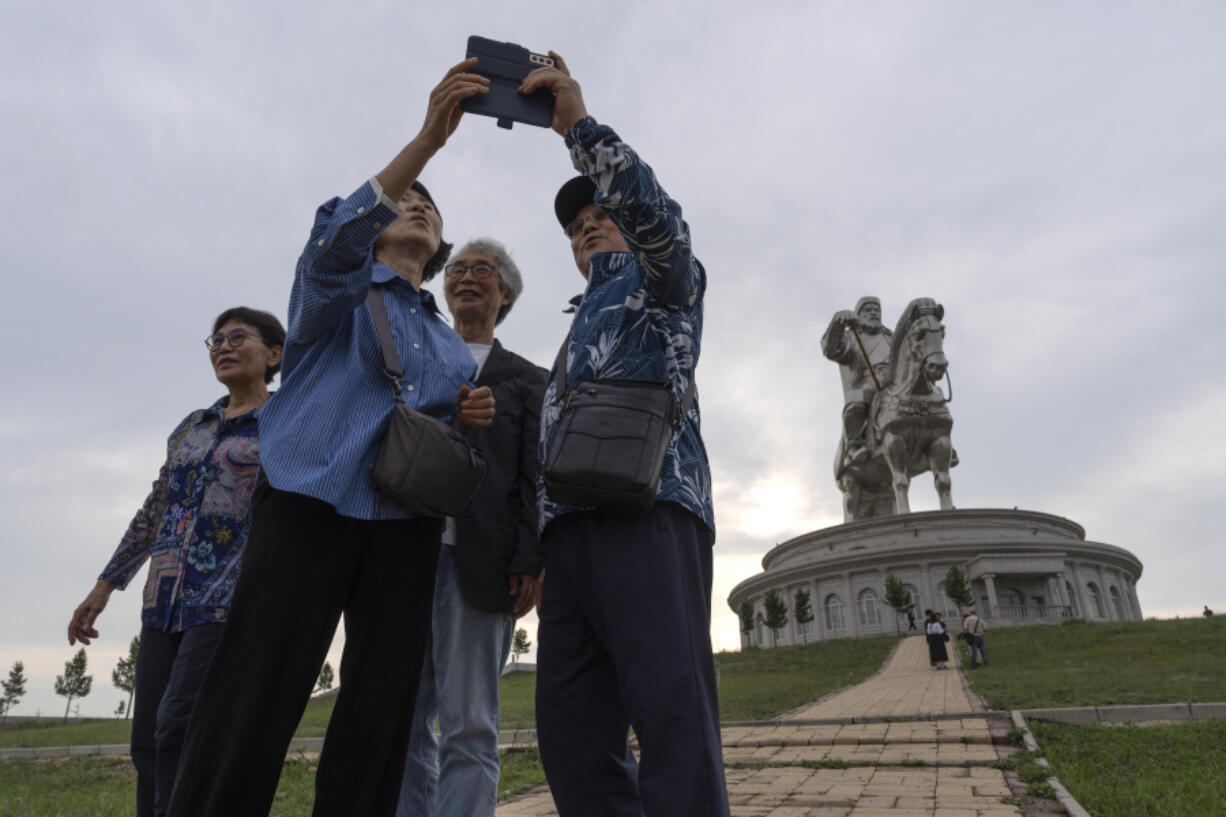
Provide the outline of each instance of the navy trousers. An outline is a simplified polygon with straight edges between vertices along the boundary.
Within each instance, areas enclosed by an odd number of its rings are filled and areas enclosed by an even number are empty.
[[[639,512],[596,510],[564,515],[550,523],[542,540],[546,571],[538,631],[536,715],[542,761],[560,817],[725,817],[729,815],[710,634],[713,535],[695,515],[672,503],[657,503],[651,510]],[[628,745],[628,730],[632,725],[641,749],[641,765],[636,762]]]
[[[193,704],[223,628],[222,623],[209,623],[172,633],[148,627],[142,627],[136,667],[136,681],[132,712],[131,757],[137,772],[137,817],[165,817]]]
[[[413,708],[429,630],[442,520],[367,521],[341,516],[326,502],[264,486],[256,490],[247,548],[226,625],[193,710],[169,811],[170,817],[262,817],[270,812],[288,746],[315,684],[340,616],[344,614],[346,641],[340,667],[340,690],[328,727],[316,778],[315,817],[389,817],[395,813],[405,762]]]

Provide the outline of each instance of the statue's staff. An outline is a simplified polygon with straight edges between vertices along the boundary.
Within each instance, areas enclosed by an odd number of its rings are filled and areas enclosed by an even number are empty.
[[[871,377],[878,391],[882,388],[866,348],[854,324],[849,324],[849,328],[861,352]]]

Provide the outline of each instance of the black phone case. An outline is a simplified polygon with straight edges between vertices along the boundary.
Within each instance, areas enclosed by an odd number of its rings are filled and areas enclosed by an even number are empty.
[[[464,99],[460,106],[463,111],[497,118],[497,125],[510,130],[513,122],[548,128],[552,122],[555,97],[545,88],[528,95],[520,94],[517,89],[524,79],[532,70],[551,63],[549,59],[513,43],[498,42],[477,36],[469,36],[467,44],[466,58],[476,57],[478,62],[471,72],[490,78],[489,92]]]

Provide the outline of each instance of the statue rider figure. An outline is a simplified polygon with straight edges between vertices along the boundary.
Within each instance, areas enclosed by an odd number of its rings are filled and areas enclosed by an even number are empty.
[[[869,458],[866,436],[869,409],[873,398],[884,382],[890,361],[893,333],[881,323],[882,309],[880,300],[873,296],[864,296],[856,304],[854,312],[845,310],[835,313],[821,341],[823,355],[839,364],[845,398],[843,414],[844,456],[839,468],[840,475],[848,466],[861,464]]]

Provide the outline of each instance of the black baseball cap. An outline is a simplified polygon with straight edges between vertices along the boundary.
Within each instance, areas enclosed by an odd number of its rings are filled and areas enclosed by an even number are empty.
[[[555,197],[554,207],[556,217],[564,230],[574,219],[579,211],[585,206],[593,203],[596,190],[595,184],[586,176],[576,176],[565,183],[559,190]]]

